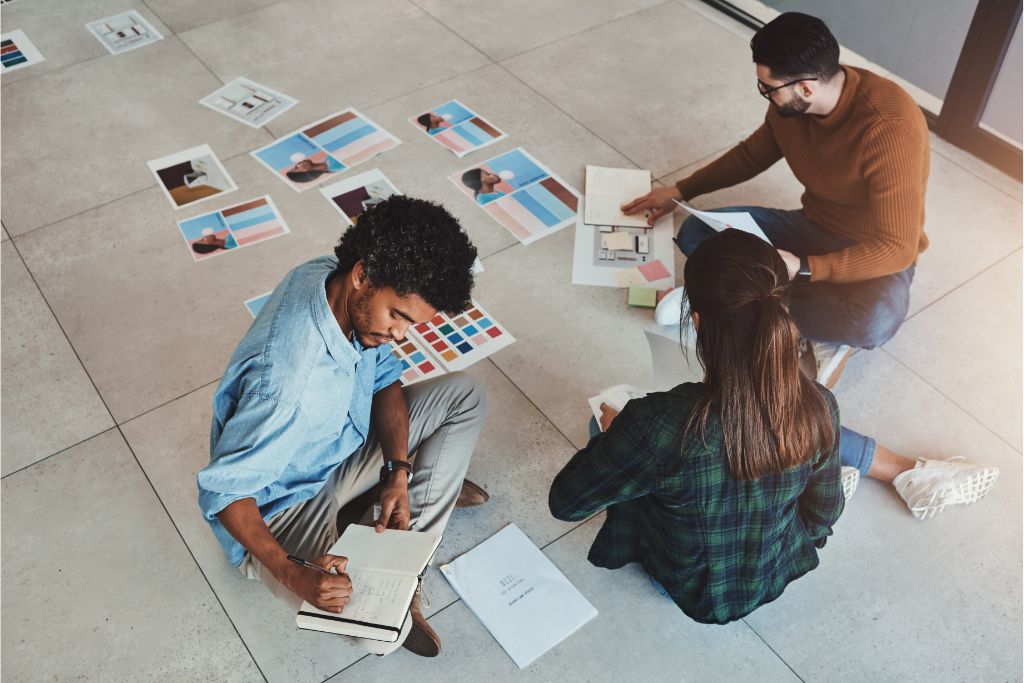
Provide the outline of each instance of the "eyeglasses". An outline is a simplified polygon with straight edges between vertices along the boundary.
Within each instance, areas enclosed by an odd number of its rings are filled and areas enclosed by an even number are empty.
[[[770,100],[771,93],[804,81],[815,81],[820,80],[816,77],[810,78],[802,78],[791,81],[775,87],[771,87],[757,79],[757,88],[760,95],[766,99]]]

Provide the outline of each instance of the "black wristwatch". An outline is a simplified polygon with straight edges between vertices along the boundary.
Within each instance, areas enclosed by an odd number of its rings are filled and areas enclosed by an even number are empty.
[[[407,472],[408,482],[411,483],[413,476],[411,464],[407,461],[401,460],[387,460],[381,468],[380,473],[380,481],[386,484],[391,474],[397,470],[403,470]]]
[[[806,256],[800,256],[800,267],[793,279],[796,282],[805,283],[811,281],[811,271],[808,259]]]

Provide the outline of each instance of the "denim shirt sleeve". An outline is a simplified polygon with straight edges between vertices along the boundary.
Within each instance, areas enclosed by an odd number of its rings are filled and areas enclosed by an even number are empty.
[[[205,518],[211,521],[221,511],[236,500],[252,497],[259,506],[267,501],[259,500],[258,493],[279,480],[304,438],[303,419],[297,405],[252,393],[242,394],[234,413],[227,420],[213,449],[211,463],[198,473],[199,505]]]
[[[374,394],[399,380],[403,369],[401,362],[396,358],[392,352],[390,344],[383,344],[377,348],[377,357],[376,368],[373,391]]]

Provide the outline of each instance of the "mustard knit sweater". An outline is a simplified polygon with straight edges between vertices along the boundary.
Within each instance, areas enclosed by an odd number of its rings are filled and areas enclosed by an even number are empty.
[[[752,135],[719,158],[676,184],[684,200],[745,181],[785,158],[795,176],[806,187],[801,202],[807,217],[828,231],[855,240],[855,245],[838,252],[808,257],[813,281],[857,282],[898,272],[912,265],[929,244],[924,231],[924,204],[929,165],[929,136],[925,119],[913,99],[895,83],[865,70],[845,66],[846,81],[836,107],[828,116],[802,115],[784,119],[770,105],[763,124]]]

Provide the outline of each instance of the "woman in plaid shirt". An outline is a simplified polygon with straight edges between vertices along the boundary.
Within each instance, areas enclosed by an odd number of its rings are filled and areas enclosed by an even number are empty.
[[[788,583],[818,566],[817,549],[822,547],[845,506],[840,474],[838,405],[830,392],[802,374],[798,364],[799,333],[787,307],[788,271],[775,249],[753,235],[729,229],[705,240],[686,261],[684,277],[690,316],[697,330],[696,353],[705,371],[704,380],[630,401],[620,414],[602,419],[606,431],[573,457],[555,479],[549,496],[550,511],[559,519],[576,522],[606,508],[607,518],[588,555],[594,565],[613,569],[638,560],[689,617],[704,623],[728,623],[779,597]]]

